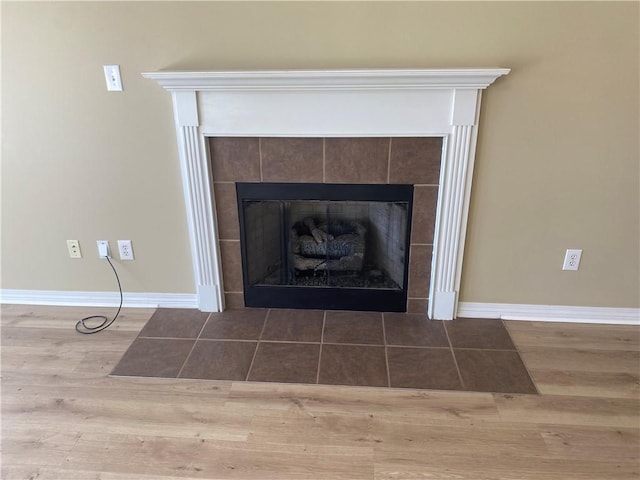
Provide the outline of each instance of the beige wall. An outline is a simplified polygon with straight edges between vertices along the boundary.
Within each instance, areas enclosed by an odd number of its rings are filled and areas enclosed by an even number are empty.
[[[626,307],[638,307],[639,234],[639,94],[639,3],[478,2],[234,3],[203,2],[25,3],[2,2],[2,288],[101,291],[114,289],[112,273],[97,257],[95,239],[133,239],[136,261],[118,263],[126,291],[191,293],[194,289],[170,98],[155,82],[141,78],[140,72],[167,69],[236,69],[510,67],[513,72],[490,88],[484,97],[461,295],[463,301]],[[102,74],[102,64],[120,64],[125,88],[123,93],[107,93]],[[560,271],[565,248],[584,248],[581,271],[574,273]],[[65,239],[80,239],[85,258],[73,261],[67,257]]]

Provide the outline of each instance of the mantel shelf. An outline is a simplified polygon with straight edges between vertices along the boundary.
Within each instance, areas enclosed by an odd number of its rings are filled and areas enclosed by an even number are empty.
[[[369,89],[380,90],[409,90],[451,88],[485,89],[499,77],[509,73],[511,69],[501,68],[482,68],[480,69],[385,69],[363,70],[314,70],[252,71],[166,71],[143,73],[143,77],[155,80],[164,88],[170,91],[187,90],[205,91],[210,90],[227,91],[244,90],[365,90]]]

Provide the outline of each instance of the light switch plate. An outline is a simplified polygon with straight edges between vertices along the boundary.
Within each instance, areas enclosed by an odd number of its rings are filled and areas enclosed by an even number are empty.
[[[122,91],[123,89],[120,71],[119,65],[104,65],[104,73],[108,91]]]

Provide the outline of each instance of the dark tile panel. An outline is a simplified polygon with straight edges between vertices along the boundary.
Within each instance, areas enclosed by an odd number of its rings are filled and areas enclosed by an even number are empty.
[[[416,298],[428,298],[430,281],[432,253],[432,247],[423,245],[411,245],[409,267],[409,273],[408,296]]]
[[[387,350],[391,387],[436,389],[457,390],[462,388],[452,353],[449,348],[422,348],[388,347]]]
[[[245,380],[258,342],[217,341],[211,340],[198,340],[195,345],[192,352],[180,373],[180,377],[215,380],[236,380],[241,381]]]
[[[237,200],[235,183],[224,183],[214,182],[213,187],[214,191],[217,222],[219,238],[225,240],[240,240]]]
[[[439,180],[442,149],[442,137],[394,137],[391,142],[390,167],[390,183],[411,184],[438,184]]]
[[[273,343],[269,342],[260,342],[253,365],[249,374],[248,381],[264,381],[290,383],[316,383],[319,357],[320,353],[320,344]]]
[[[466,390],[509,393],[538,393],[518,353],[513,351],[475,350],[453,349],[462,378]]]
[[[262,331],[268,310],[266,309],[241,309],[237,310],[226,310],[223,312],[212,313],[200,336],[203,339],[227,339],[250,340],[258,340]]]
[[[319,379],[319,384],[342,385],[383,386],[388,386],[388,380],[385,353],[385,348],[381,346],[327,345],[323,344],[322,349]]]
[[[140,337],[162,337],[185,338],[197,338],[209,314],[195,309],[175,309],[159,308],[151,317],[139,334]]]
[[[407,313],[422,313],[426,314],[428,310],[428,298],[410,298],[407,302]]]
[[[245,307],[244,300],[244,294],[241,292],[230,292],[226,291],[224,295],[225,295],[225,309],[242,309]]]
[[[389,138],[326,138],[325,143],[325,182],[330,183],[387,183],[388,177],[389,149]]]
[[[502,321],[497,319],[475,319],[459,318],[445,323],[445,327],[449,335],[453,348],[505,349],[506,350],[515,350],[515,347]]]
[[[323,179],[323,138],[261,138],[261,145],[263,182],[294,182],[298,183],[307,182],[321,183]]]
[[[119,376],[134,376],[155,377],[176,378],[196,340],[178,339],[137,338],[129,348],[111,374]]]
[[[224,291],[243,291],[242,270],[241,250],[239,241],[219,241],[222,268]]]
[[[219,182],[234,181],[242,181],[246,182],[255,181],[260,181],[260,167],[259,144],[258,138],[252,137],[214,137],[209,139],[213,180]]]
[[[433,244],[437,203],[438,193],[438,186],[419,186],[414,189],[413,211],[411,237],[411,243]]]
[[[438,320],[430,320],[425,314],[384,313],[384,321],[386,340],[386,345],[417,346],[442,347],[449,347],[449,343],[444,329],[443,322]]]
[[[384,345],[384,340],[382,321],[382,314],[378,312],[332,311],[327,311],[326,315],[323,340],[324,343],[342,343],[365,344],[371,344]]]
[[[262,340],[309,342],[320,342],[322,334],[324,311],[319,310],[270,309],[262,337]]]

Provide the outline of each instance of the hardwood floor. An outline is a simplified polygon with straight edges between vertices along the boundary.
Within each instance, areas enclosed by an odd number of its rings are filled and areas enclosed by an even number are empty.
[[[524,322],[505,322],[541,394],[533,395],[251,383],[244,382],[113,378],[107,376],[154,310],[126,308],[112,328],[96,335],[82,336],[73,331],[76,319],[102,309],[2,305],[2,479],[110,480],[141,479],[351,479],[508,480],[522,479],[583,480],[638,479],[640,443],[640,331],[639,327]]]

